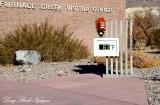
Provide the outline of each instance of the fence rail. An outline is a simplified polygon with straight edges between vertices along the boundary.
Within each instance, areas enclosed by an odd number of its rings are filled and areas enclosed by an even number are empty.
[[[133,20],[124,20],[126,21],[119,20],[121,21],[115,20],[116,21],[111,20],[106,22],[106,29],[105,36],[108,38],[119,38],[119,48],[120,50],[119,57],[106,57],[106,74],[103,75],[106,76],[110,76],[108,75],[114,76],[129,75],[133,75],[133,53],[132,55],[133,36],[132,32],[133,30]],[[130,61],[130,67],[128,67],[128,58]],[[128,37],[129,39],[131,41],[128,41]],[[131,48],[128,48],[128,44],[129,46]],[[129,51],[130,53],[128,56]]]

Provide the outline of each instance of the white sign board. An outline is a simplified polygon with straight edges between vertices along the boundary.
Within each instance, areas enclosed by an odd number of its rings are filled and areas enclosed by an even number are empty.
[[[119,56],[119,38],[94,38],[94,56]]]

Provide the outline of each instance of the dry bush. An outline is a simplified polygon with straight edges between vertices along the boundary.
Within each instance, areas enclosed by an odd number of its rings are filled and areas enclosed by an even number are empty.
[[[152,47],[153,46],[157,48],[160,48],[160,29],[156,29],[152,30],[151,40],[152,39],[151,41],[152,43]]]
[[[145,52],[138,51],[134,51],[133,54],[133,67],[136,68],[148,68],[158,66],[160,65],[160,60],[155,59],[147,54],[143,53]],[[106,57],[95,57],[94,56],[93,61],[99,64],[106,64]],[[128,55],[128,68],[130,65],[130,56],[129,58],[130,52]],[[113,59],[115,63],[115,59],[113,57]],[[125,62],[123,58],[123,64]],[[123,56],[124,58],[124,53]],[[110,60],[109,63],[110,65]],[[120,63],[119,66],[120,68]]]
[[[133,53],[133,66],[136,68],[148,68],[158,66],[160,65],[160,60],[155,59],[147,54],[146,54],[143,52],[137,51]]]
[[[133,28],[134,37],[136,41],[143,40],[145,39],[147,43],[146,42],[146,46],[150,46],[151,44],[150,40],[151,41],[150,37],[151,33],[151,30],[156,27],[159,23],[159,19],[155,16],[149,11],[137,11],[133,13],[134,25],[134,30]]]
[[[31,25],[22,25],[18,27],[17,28],[17,29],[12,32],[11,32],[4,36],[6,37],[0,39],[0,64],[13,64],[15,61],[15,51],[20,50],[34,50],[39,51],[42,55],[42,61],[48,62],[59,61],[71,61],[88,57],[89,53],[87,46],[84,45],[83,42],[73,37],[72,36],[72,32],[69,32],[67,26],[59,27],[55,27],[52,25],[50,25],[47,21],[38,25],[36,23]]]
[[[95,57],[91,60],[94,62],[100,64],[106,64],[106,57]]]

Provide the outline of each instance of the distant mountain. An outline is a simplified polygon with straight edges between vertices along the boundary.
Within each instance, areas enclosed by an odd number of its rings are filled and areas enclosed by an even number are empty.
[[[126,0],[126,8],[132,7],[136,7],[140,6],[144,7],[148,6],[146,7],[159,6],[160,6],[160,0]]]

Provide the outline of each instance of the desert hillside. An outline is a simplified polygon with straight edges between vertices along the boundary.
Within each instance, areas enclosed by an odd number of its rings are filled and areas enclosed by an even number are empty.
[[[160,13],[160,0],[126,0],[126,11],[125,9],[126,13],[126,18],[128,18],[132,17],[133,13],[136,11],[148,11],[148,10],[152,12],[154,16],[155,15],[159,17],[160,17],[159,15]]]
[[[160,0],[126,0],[126,8],[135,7],[139,7],[140,6],[145,7],[148,6],[146,7],[160,6]]]

